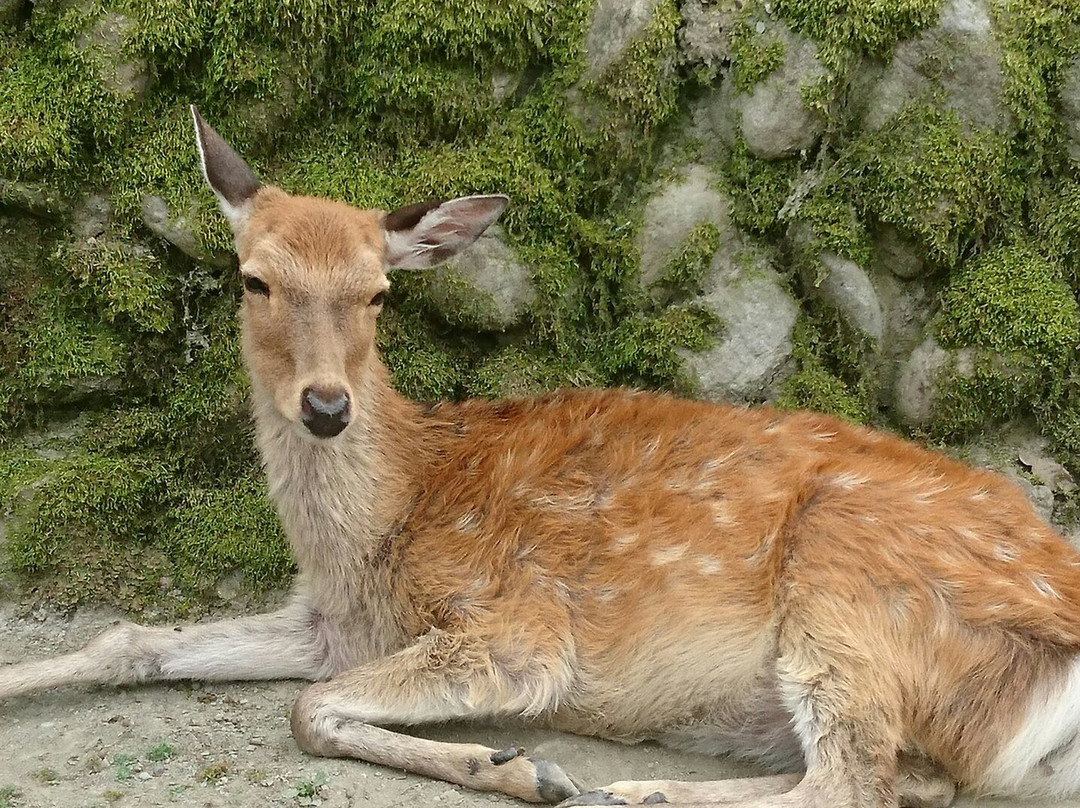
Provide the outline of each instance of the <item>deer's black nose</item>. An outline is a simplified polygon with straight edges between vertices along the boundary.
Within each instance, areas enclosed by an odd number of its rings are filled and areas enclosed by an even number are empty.
[[[350,423],[350,401],[347,392],[339,388],[306,387],[302,394],[301,415],[303,423],[311,433],[319,437],[328,438],[338,435]]]

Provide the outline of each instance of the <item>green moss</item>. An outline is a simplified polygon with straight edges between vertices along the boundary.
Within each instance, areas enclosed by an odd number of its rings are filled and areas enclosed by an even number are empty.
[[[955,273],[944,292],[940,336],[945,345],[976,349],[971,371],[952,370],[940,385],[941,392],[935,404],[933,434],[954,439],[968,436],[989,422],[1006,420],[1026,411],[1035,415],[1038,425],[1065,451],[1074,453],[1074,432],[1080,401],[1074,380],[1077,346],[1080,341],[1080,308],[1059,267],[1028,245],[1021,243],[1001,246],[976,259]]]
[[[1032,357],[1046,372],[1060,374],[1080,342],[1080,310],[1059,266],[1047,260],[1030,246],[1022,243],[999,247],[968,263],[954,274],[943,294],[943,316],[939,333],[945,345],[984,347],[1001,354],[1021,353]]]
[[[1009,138],[991,131],[967,131],[954,113],[921,104],[903,111],[878,131],[854,141],[833,170],[850,189],[851,198],[861,214],[895,225],[921,242],[929,260],[952,267],[973,245],[987,242],[1020,213],[1025,188],[1020,166],[1011,158]]]
[[[613,112],[607,125],[610,135],[622,138],[649,134],[672,117],[676,108],[678,81],[675,66],[677,53],[676,32],[681,21],[677,4],[671,0],[663,0],[656,7],[652,21],[641,36],[631,43],[617,59],[606,67],[597,81],[586,86],[586,92],[596,100],[609,106]],[[631,144],[624,142],[623,148],[632,148]]]
[[[898,40],[909,37],[937,21],[942,0],[774,0],[771,10],[798,31],[818,41],[825,52],[843,49],[866,55],[886,56]]]
[[[759,82],[783,64],[785,51],[784,43],[777,38],[759,34],[755,31],[753,20],[744,16],[736,25],[730,34],[731,57],[734,70],[733,74],[734,86],[740,92],[748,92]]]
[[[722,236],[718,227],[714,224],[706,222],[696,226],[674,254],[669,259],[664,271],[654,285],[656,288],[688,295],[695,295],[702,293],[702,286],[713,257],[719,248]]]
[[[798,369],[783,383],[776,405],[786,409],[810,409],[835,415],[855,423],[870,423],[874,411],[873,400],[877,382],[874,369],[867,361],[867,340],[854,332],[836,311],[819,303],[815,312],[797,319],[793,335],[793,357]]]
[[[992,11],[1004,52],[1001,63],[1005,78],[1004,99],[1029,141],[1029,145],[1039,150],[1056,147],[1052,139],[1059,136],[1055,100],[1064,70],[1080,53],[1080,6],[1068,0],[998,0],[992,4]]]
[[[732,198],[732,220],[740,227],[751,233],[762,235],[777,235],[783,224],[779,218],[780,212],[791,193],[798,174],[799,165],[797,159],[767,161],[755,158],[744,140],[740,139],[720,166],[726,187]]]
[[[848,196],[847,189],[842,186],[823,185],[816,186],[800,206],[795,219],[803,224],[806,238],[800,245],[800,250],[814,262],[822,252],[829,252],[864,266],[868,265],[872,254],[871,240],[865,225]]]

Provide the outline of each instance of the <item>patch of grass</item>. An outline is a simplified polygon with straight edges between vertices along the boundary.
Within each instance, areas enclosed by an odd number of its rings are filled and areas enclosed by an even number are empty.
[[[9,785],[0,787],[0,808],[17,808],[21,795],[21,791],[15,786]]]
[[[170,759],[174,757],[176,753],[176,748],[166,741],[162,742],[146,750],[145,757],[149,762],[162,762]]]
[[[302,806],[314,806],[320,804],[319,796],[322,789],[330,780],[329,776],[323,771],[318,771],[311,777],[296,781],[283,792],[282,796],[286,799],[295,800],[296,804]]]
[[[195,778],[197,782],[203,783],[209,785],[217,785],[224,781],[228,775],[230,770],[230,764],[226,761],[219,761],[208,765],[200,769],[197,773]]]
[[[134,766],[139,762],[136,756],[125,754],[118,754],[113,756],[112,760],[112,764],[115,768],[114,775],[117,782],[125,782],[131,779],[134,775]]]
[[[44,785],[54,784],[60,780],[60,774],[54,769],[48,767],[34,771],[31,776],[34,780]]]

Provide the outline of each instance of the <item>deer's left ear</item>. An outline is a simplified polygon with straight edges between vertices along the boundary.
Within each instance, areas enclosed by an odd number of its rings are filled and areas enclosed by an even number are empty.
[[[218,200],[224,214],[229,221],[235,235],[239,236],[250,214],[252,199],[261,187],[261,183],[246,162],[215,130],[206,123],[193,104],[190,109],[193,117],[197,145],[203,174]]]
[[[463,197],[446,201],[437,201],[407,206],[391,212],[384,217],[382,225],[387,247],[386,265],[390,268],[415,269],[429,268],[448,259],[473,243],[501,214],[509,203],[509,198],[501,194]]]

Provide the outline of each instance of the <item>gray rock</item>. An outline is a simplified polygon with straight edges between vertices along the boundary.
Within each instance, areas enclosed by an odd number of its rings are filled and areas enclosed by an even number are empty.
[[[759,255],[744,247],[738,250],[722,247],[714,261],[714,270],[705,293],[693,302],[709,309],[724,322],[724,331],[716,347],[699,353],[681,352],[686,372],[697,382],[704,397],[714,401],[754,401],[773,397],[792,369],[792,334],[799,307],[787,290],[781,276]]]
[[[152,232],[195,260],[223,267],[231,266],[231,256],[227,254],[212,254],[203,248],[201,241],[195,231],[194,212],[197,204],[193,199],[189,204],[186,213],[175,214],[162,197],[145,193],[141,198],[141,211],[144,224]]]
[[[853,261],[841,258],[833,253],[826,252],[817,257],[821,271],[818,277],[810,280],[807,286],[815,294],[838,309],[848,322],[868,336],[880,342],[884,334],[884,318],[876,290],[867,272]]]
[[[910,427],[923,426],[929,423],[933,412],[933,406],[939,395],[942,379],[953,372],[968,376],[974,372],[975,352],[971,349],[946,350],[932,336],[926,338],[901,365],[893,390],[893,410],[903,424]]]
[[[112,213],[112,208],[108,195],[101,193],[89,194],[82,200],[73,211],[72,231],[78,243],[83,244],[89,244],[100,237],[106,232]]]
[[[1066,494],[1076,489],[1075,483],[1070,473],[1054,457],[1045,438],[1040,435],[1028,424],[1012,423],[990,438],[982,439],[963,448],[966,457],[978,466],[996,471],[1008,478],[1024,492],[1043,520],[1053,523],[1055,492]]]
[[[1080,58],[1077,58],[1067,71],[1062,82],[1060,93],[1060,100],[1063,118],[1068,139],[1067,147],[1070,156],[1075,163],[1080,164]]]
[[[730,41],[728,33],[741,12],[742,3],[737,0],[687,0],[680,7],[683,23],[678,34],[682,55],[688,64],[703,66],[711,70],[718,69],[730,59]]]
[[[753,154],[764,159],[774,159],[798,153],[813,146],[824,131],[824,118],[806,105],[801,92],[826,75],[826,69],[816,57],[816,43],[791,31],[781,23],[770,20],[765,26],[784,46],[784,60],[782,65],[763,79],[748,93],[738,93],[729,74],[722,85],[702,102],[704,117],[715,135],[730,144],[740,134]],[[702,116],[698,113],[699,127]]]
[[[874,265],[875,269],[886,271],[901,279],[914,279],[926,273],[928,267],[922,257],[920,247],[913,241],[905,237],[895,226],[885,224],[880,226],[875,236],[875,252]]]
[[[722,238],[730,235],[732,228],[730,220],[730,200],[718,189],[717,179],[707,167],[697,164],[681,167],[676,178],[651,197],[645,206],[643,223],[638,237],[642,286],[648,287],[661,277],[669,262],[695,228],[704,223],[712,223],[720,230]]]
[[[501,331],[519,323],[535,299],[535,289],[532,283],[532,269],[523,263],[507,243],[504,231],[497,225],[490,228],[470,247],[444,266],[435,270],[433,282],[436,295],[452,300],[454,307],[468,309],[469,324],[480,330]],[[461,300],[463,292],[469,299]]]
[[[586,68],[583,77],[585,81],[596,81],[607,67],[616,61],[633,41],[642,35],[652,20],[660,0],[599,0],[595,7],[585,43]]]
[[[995,38],[989,0],[948,0],[943,7],[937,24],[914,38],[898,44],[888,65],[877,63],[869,65],[855,81],[852,102],[867,129],[876,130],[905,107],[939,89],[943,91],[945,107],[954,111],[968,124],[981,128],[990,128],[1010,134],[1015,131],[1015,123],[1002,101],[1004,75],[1001,68],[1002,52]]]
[[[502,103],[514,96],[521,84],[522,79],[522,75],[518,73],[513,73],[506,71],[497,71],[493,73],[491,80],[493,97],[497,103]]]
[[[54,216],[68,213],[69,206],[64,194],[56,189],[44,184],[9,180],[0,177],[0,202],[36,214]]]
[[[106,11],[92,27],[80,33],[76,39],[76,47],[80,50],[93,52],[98,58],[98,76],[103,85],[109,90],[119,95],[140,98],[144,96],[150,87],[153,78],[150,66],[144,59],[131,57],[123,52],[125,38],[136,24],[133,20],[114,11]]]

